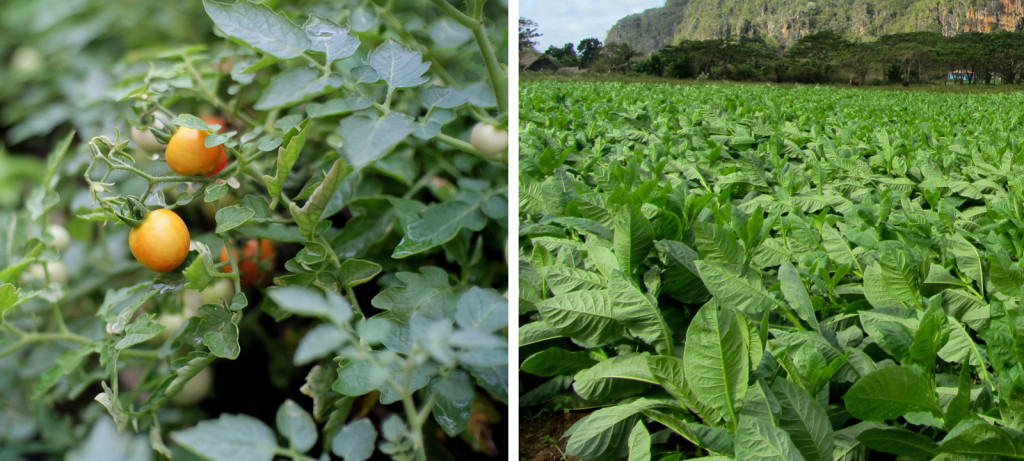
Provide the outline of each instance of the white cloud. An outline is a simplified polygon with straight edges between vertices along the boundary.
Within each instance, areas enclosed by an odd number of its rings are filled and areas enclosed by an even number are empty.
[[[551,45],[558,47],[570,42],[577,45],[583,38],[594,37],[604,42],[608,31],[618,20],[627,15],[641,12],[647,9],[663,6],[666,0],[520,0],[520,16],[530,19],[538,23],[538,32],[543,35],[537,39],[539,44],[537,48],[541,51],[545,50]]]

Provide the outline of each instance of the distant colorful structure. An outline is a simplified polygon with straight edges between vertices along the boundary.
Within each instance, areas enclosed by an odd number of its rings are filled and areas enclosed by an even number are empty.
[[[953,81],[958,83],[961,82],[973,83],[976,78],[976,74],[971,71],[962,69],[960,70],[954,70],[948,74],[948,80]]]

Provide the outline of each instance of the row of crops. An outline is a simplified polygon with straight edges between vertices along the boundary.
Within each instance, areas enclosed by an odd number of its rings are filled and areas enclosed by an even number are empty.
[[[677,86],[524,81],[520,91],[520,379],[524,423],[569,411],[586,415],[567,431],[566,454],[587,460],[622,459],[860,460],[865,459],[1024,459],[1024,323],[1021,318],[1024,240],[1024,96],[939,94],[734,85]]]

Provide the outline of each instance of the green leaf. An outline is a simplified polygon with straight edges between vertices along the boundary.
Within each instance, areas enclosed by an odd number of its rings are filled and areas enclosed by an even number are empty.
[[[872,421],[882,421],[894,419],[910,412],[925,411],[941,414],[934,388],[929,384],[927,379],[914,369],[900,366],[891,366],[881,368],[857,381],[846,393],[843,397],[847,411],[856,418]]]
[[[232,205],[218,210],[216,214],[216,218],[217,226],[215,232],[221,234],[248,223],[255,215],[255,211],[250,208],[240,205]]]
[[[610,276],[608,293],[614,305],[613,313],[617,321],[626,327],[630,333],[648,344],[654,345],[659,353],[672,355],[673,347],[673,338],[672,333],[664,319],[655,298],[639,287],[636,283],[621,272],[617,271]]]
[[[585,351],[570,351],[557,347],[551,347],[531,355],[524,360],[520,366],[520,371],[538,376],[547,377],[562,375],[571,375],[583,369],[588,368],[597,363],[590,353]]]
[[[629,456],[628,461],[651,461],[651,437],[646,427],[644,426],[642,421],[637,421],[630,434],[629,441]]]
[[[950,336],[950,332],[946,313],[942,308],[939,302],[932,302],[922,318],[919,326],[914,335],[914,340],[909,349],[909,358],[914,362],[922,365],[924,369],[929,370],[934,369],[936,354],[946,343]]]
[[[399,243],[392,254],[393,258],[400,259],[415,255],[444,244],[454,239],[463,228],[478,232],[486,226],[487,219],[480,210],[480,202],[456,200],[452,201],[434,204],[424,211],[422,218],[409,225],[406,229],[406,234]]]
[[[635,355],[619,356],[601,361],[589,368],[575,374],[573,388],[580,397],[590,401],[606,401],[612,398],[620,398],[635,395],[642,392],[648,388],[650,384],[657,384],[657,380],[651,373],[647,363],[648,353]]]
[[[693,249],[681,242],[666,240],[655,241],[655,247],[663,264],[665,270],[662,274],[663,291],[683,303],[694,304],[699,304],[708,300],[710,296],[701,279],[695,263],[701,257]]]
[[[545,300],[536,304],[539,313],[546,323],[562,335],[584,345],[596,347],[618,339],[625,331],[615,318],[610,294],[605,290],[586,290],[569,293]]]
[[[570,428],[571,436],[565,450],[566,455],[574,456],[590,461],[619,460],[627,457],[627,441],[634,425],[638,420],[638,414],[645,409],[666,405],[664,401],[642,398],[630,403],[599,409],[581,419]]]
[[[315,229],[332,197],[346,175],[350,173],[351,169],[342,159],[338,159],[333,164],[331,169],[326,173],[322,182],[316,188],[308,200],[301,208],[293,201],[289,206],[291,214],[299,228],[302,235],[309,239],[313,240]]]
[[[964,420],[953,429],[940,444],[937,452],[961,455],[973,459],[1024,459],[1024,433],[1008,427],[1000,427],[976,418]]]
[[[91,354],[99,351],[98,347],[94,345],[85,345],[79,348],[65,351],[56,358],[53,365],[40,375],[38,383],[33,391],[31,398],[35,401],[39,399],[65,376],[77,369],[83,360]]]
[[[931,459],[938,453],[938,445],[930,438],[915,432],[899,427],[885,427],[883,428],[871,428],[860,433],[855,439],[869,448],[876,451],[917,458]]]
[[[838,264],[852,268],[859,273],[864,273],[856,257],[845,240],[836,229],[829,225],[823,225],[821,231],[822,245],[831,259]]]
[[[812,304],[802,280],[796,270],[788,260],[780,266],[778,276],[782,292],[786,300],[799,317],[805,321],[816,331],[819,327],[818,321]]]
[[[472,405],[477,396],[475,389],[468,375],[460,370],[456,370],[444,380],[439,377],[433,378],[427,388],[428,392],[432,394],[436,393],[437,397],[434,407],[433,413],[435,421],[442,427],[449,436],[453,437],[465,431],[472,413]]]
[[[200,305],[198,321],[190,321],[182,336],[196,338],[208,347],[211,353],[217,356],[236,360],[241,349],[238,343],[238,322],[241,317],[241,312],[232,312],[229,308],[219,305]]]
[[[953,234],[951,251],[956,260],[958,269],[970,280],[976,282],[984,294],[984,280],[983,267],[980,256],[976,248],[960,234]]]
[[[279,408],[276,417],[276,423],[278,430],[289,442],[291,447],[302,453],[306,452],[312,448],[317,439],[317,429],[312,417],[301,407],[289,398]]]
[[[351,288],[367,282],[371,280],[381,272],[382,268],[379,264],[369,261],[358,259],[346,259],[341,264],[339,275],[345,288]]]
[[[388,41],[371,51],[367,56],[366,63],[374,69],[379,77],[389,84],[389,94],[398,88],[419,86],[430,79],[422,75],[430,66],[429,62],[423,63],[421,53],[409,49],[389,39]]]
[[[275,433],[260,420],[246,415],[223,414],[219,418],[200,422],[191,428],[171,433],[171,438],[176,442],[193,453],[213,461],[235,461],[243,459],[251,461],[273,461],[277,447]]]
[[[814,460],[831,461],[834,448],[834,433],[826,409],[805,390],[793,382],[785,379],[777,379],[771,386],[774,395],[779,403],[781,410],[779,417],[778,427],[788,433],[793,444],[801,453],[806,460]]]
[[[289,59],[301,56],[312,45],[305,32],[282,15],[275,13],[267,6],[243,1],[230,5],[204,0],[204,8],[217,27],[227,35],[237,39],[262,52],[280,59]]]
[[[767,421],[747,416],[742,416],[736,431],[736,440],[735,453],[737,459],[757,461],[801,461],[805,459],[790,439],[786,432]]]
[[[433,85],[423,88],[420,92],[421,103],[428,109],[437,108],[451,109],[463,105],[468,101],[468,97],[461,91],[454,87]]]
[[[364,461],[370,458],[374,451],[377,438],[377,432],[372,422],[366,418],[361,418],[344,426],[335,436],[331,445],[331,450],[333,454],[340,457],[346,461]]]
[[[351,304],[338,293],[330,292],[325,295],[317,289],[297,286],[287,286],[285,287],[272,287],[267,290],[267,295],[272,299],[285,311],[304,316],[324,318],[338,324],[348,323],[353,314]]]
[[[741,317],[735,310],[728,308],[719,310],[715,303],[707,303],[699,310],[687,329],[684,356],[684,371],[687,384],[698,400],[715,409],[719,418],[725,419],[733,428],[737,423],[738,408],[746,391],[750,368],[749,345],[745,326]]]
[[[274,76],[264,90],[259,99],[254,103],[253,108],[262,111],[289,107],[316,97],[328,91],[344,85],[344,80],[339,74],[333,73],[326,75],[322,75],[316,70],[306,67],[295,67]]]
[[[396,277],[405,285],[396,285],[383,290],[371,300],[372,305],[378,309],[387,310],[397,313],[402,318],[407,319],[415,312],[430,318],[453,318],[458,298],[455,293],[455,289],[449,285],[449,274],[443,269],[432,266],[425,266],[420,268],[420,272],[397,272]]]
[[[333,62],[353,55],[357,50],[360,43],[358,37],[349,32],[349,26],[341,26],[328,19],[312,13],[303,28],[311,43],[310,50],[325,53],[326,57],[325,65],[330,68]]]
[[[28,296],[22,297],[20,290],[16,287],[8,283],[2,283],[0,286],[0,322],[3,322],[3,315],[8,311],[30,299],[34,298],[37,294],[33,293]]]
[[[299,156],[305,144],[309,130],[310,125],[308,121],[303,121],[299,133],[291,138],[286,146],[278,149],[275,176],[265,175],[262,177],[267,186],[268,191],[271,197],[270,208],[275,208],[281,197],[281,192],[284,182]]]
[[[759,318],[763,312],[772,308],[777,301],[764,289],[762,277],[751,267],[725,263],[706,261],[696,261],[696,266],[704,284],[720,304],[733,306],[755,318]]]
[[[484,289],[474,286],[461,295],[456,307],[455,322],[462,328],[489,333],[508,327],[508,300],[493,289]]]
[[[334,352],[338,350],[351,339],[350,335],[332,324],[320,324],[307,331],[300,341],[295,351],[293,360],[293,364],[297,366],[302,366],[330,355]]]
[[[390,112],[383,116],[378,116],[374,113],[355,115],[346,118],[342,120],[337,130],[343,141],[342,152],[354,168],[359,170],[381,158],[414,131],[415,123],[409,116],[396,112]]]
[[[549,289],[556,295],[560,295],[575,291],[586,290],[599,289],[607,285],[607,281],[599,274],[595,272],[577,268],[561,265],[554,265],[541,268],[541,273],[547,283]]]
[[[696,222],[693,226],[697,246],[700,250],[702,260],[709,261],[738,264],[743,262],[743,250],[738,241],[726,228],[711,223],[701,222]]]
[[[637,207],[624,207],[614,214],[614,235],[613,242],[615,255],[619,262],[621,270],[628,274],[634,274],[641,264],[653,248],[653,238],[654,230],[652,224],[644,216]]]
[[[165,326],[154,321],[155,314],[146,314],[138,317],[132,324],[128,325],[125,335],[114,347],[118,350],[123,350],[135,345],[146,341],[154,337],[166,328]]]

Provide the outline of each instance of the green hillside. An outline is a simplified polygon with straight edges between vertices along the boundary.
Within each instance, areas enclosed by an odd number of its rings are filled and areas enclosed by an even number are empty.
[[[825,0],[817,1],[795,0],[666,0],[666,5],[622,18],[609,32],[606,42],[624,42],[646,54],[683,39],[699,40],[731,36],[762,37],[769,43],[784,46],[809,34],[824,30],[836,31],[850,39],[868,39],[887,34],[917,31],[938,31],[948,35],[969,31],[993,32],[1001,29],[1024,30],[1024,0],[969,0],[965,1],[943,0]]]

